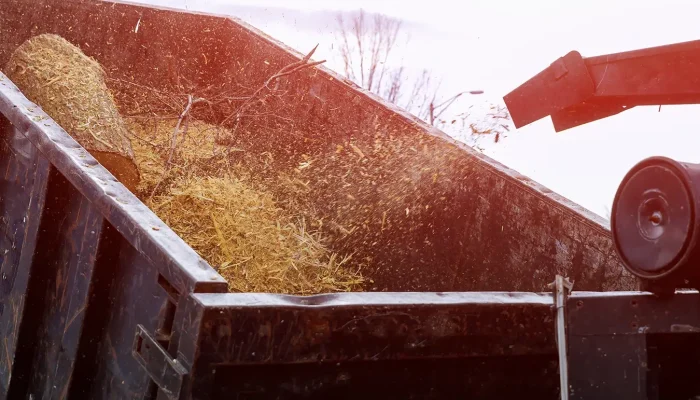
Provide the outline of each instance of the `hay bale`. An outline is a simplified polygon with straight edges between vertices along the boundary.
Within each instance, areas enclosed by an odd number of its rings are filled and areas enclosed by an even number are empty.
[[[194,178],[177,180],[168,193],[155,197],[149,204],[155,213],[216,269],[229,283],[229,290],[235,292],[266,292],[305,295],[329,292],[361,290],[362,280],[358,274],[344,267],[347,259],[342,259],[328,251],[317,234],[308,231],[304,220],[297,220],[278,207],[270,194],[255,189],[246,182],[232,177],[214,178]]]
[[[83,54],[80,49],[57,35],[43,34],[29,39],[17,48],[6,65],[5,73],[31,101],[37,104],[130,190],[135,190],[140,178],[125,124],[105,83],[105,73],[97,62]]]

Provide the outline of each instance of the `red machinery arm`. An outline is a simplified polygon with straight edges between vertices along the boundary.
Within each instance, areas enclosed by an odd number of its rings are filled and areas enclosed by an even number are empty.
[[[700,40],[593,57],[583,58],[577,51],[572,51],[506,95],[504,100],[517,129],[550,115],[556,132],[558,132],[614,115],[636,106],[651,105],[700,104]]]

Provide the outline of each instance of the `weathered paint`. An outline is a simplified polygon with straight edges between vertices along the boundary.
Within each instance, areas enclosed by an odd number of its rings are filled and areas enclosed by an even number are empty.
[[[0,331],[3,341],[0,352],[0,397],[7,396],[14,366],[15,354],[18,344],[20,326],[25,309],[31,269],[37,250],[37,241],[46,198],[47,185],[51,165],[4,117],[0,116],[0,129],[3,133],[0,143],[0,212],[2,235],[0,235],[0,271],[1,275],[0,296]]]
[[[558,399],[557,367],[552,307],[553,299],[550,294],[530,293],[345,293],[303,298],[264,294],[196,294],[191,296],[184,324],[179,361],[191,371],[185,393],[202,400],[236,396],[264,399],[328,398],[341,399],[369,398],[435,399],[450,398],[519,398]]]

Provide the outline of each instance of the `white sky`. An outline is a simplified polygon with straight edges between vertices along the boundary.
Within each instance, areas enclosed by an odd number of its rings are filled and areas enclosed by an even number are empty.
[[[428,1],[398,0],[140,0],[148,3],[237,16],[303,53],[320,42],[318,57],[331,57],[332,25],[325,28],[311,27],[304,14],[284,12],[283,8],[304,12],[363,9],[382,13],[418,23],[408,47],[402,50],[403,62],[410,67],[430,69],[443,77],[443,87],[454,92],[476,89],[484,90],[485,94],[469,101],[497,100],[570,50],[579,50],[584,57],[692,40],[700,39],[700,2],[685,0],[596,0],[578,1],[556,0],[434,0]],[[620,180],[632,165],[648,156],[663,155],[690,162],[700,162],[700,109],[696,106],[665,106],[659,114],[657,107],[634,109],[612,117],[556,134],[548,118],[512,133],[498,144],[489,146],[485,153],[600,215],[605,217]]]

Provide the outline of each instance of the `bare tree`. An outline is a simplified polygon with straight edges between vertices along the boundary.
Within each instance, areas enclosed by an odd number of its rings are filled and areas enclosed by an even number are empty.
[[[348,21],[342,13],[338,13],[339,34],[340,44],[339,49],[344,66],[346,76],[368,90],[387,96],[389,101],[395,101],[397,93],[394,86],[396,82],[394,78],[400,78],[401,72],[390,74],[387,63],[394,47],[401,27],[401,21],[378,14],[368,17],[364,10],[361,10]]]
[[[338,31],[338,48],[345,76],[359,85],[387,100],[404,108],[429,123],[434,123],[436,118],[431,118],[431,111],[434,107],[440,85],[428,70],[422,70],[420,74],[412,79],[412,84],[407,83],[411,79],[403,66],[391,67],[391,56],[401,35],[402,21],[380,14],[369,15],[362,9],[348,17],[342,13],[337,15]]]
[[[350,14],[337,13],[337,49],[345,76],[364,88],[405,109],[431,125],[443,129],[466,142],[471,142],[475,145],[486,136],[493,137],[496,143],[509,131],[508,123],[511,117],[503,106],[492,105],[488,111],[476,119],[471,109],[457,114],[448,112],[464,94],[480,94],[475,91],[461,92],[442,99],[438,94],[442,82],[433,77],[430,71],[424,69],[415,76],[410,76],[405,67],[391,58],[397,45],[403,36],[401,21],[381,14],[368,14],[362,9]]]

